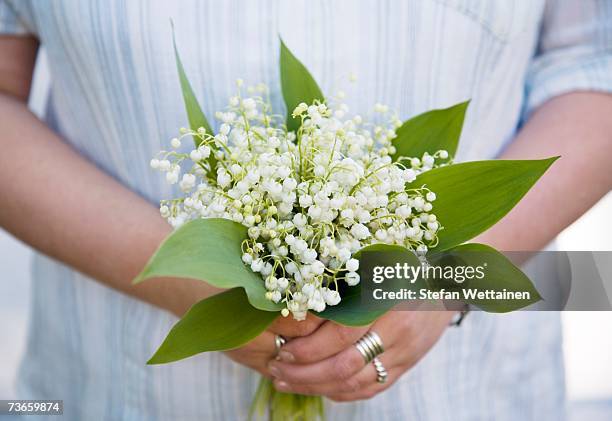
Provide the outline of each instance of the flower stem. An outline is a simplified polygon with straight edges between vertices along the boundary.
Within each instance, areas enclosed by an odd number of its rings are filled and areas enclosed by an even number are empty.
[[[270,379],[262,377],[259,384],[250,409],[249,416],[249,421],[266,419],[269,421],[325,421],[323,399],[319,396],[310,396],[284,393],[276,391]]]

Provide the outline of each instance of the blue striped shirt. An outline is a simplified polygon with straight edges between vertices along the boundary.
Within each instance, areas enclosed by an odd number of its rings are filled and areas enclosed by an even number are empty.
[[[148,161],[186,121],[173,56],[169,21],[172,17],[186,70],[208,116],[224,106],[238,76],[251,83],[265,82],[272,88],[272,103],[282,111],[278,69],[278,33],[307,66],[326,92],[343,89],[353,112],[369,117],[374,102],[382,102],[397,110],[402,118],[472,98],[458,155],[459,160],[495,158],[512,139],[522,120],[551,97],[577,90],[612,91],[612,1],[608,0],[383,0],[245,0],[209,1],[117,0],[0,0],[0,34],[33,34],[48,52],[52,88],[45,120],[74,149],[128,187],[154,202],[172,194],[161,178],[148,167]],[[20,398],[63,399],[66,420],[136,420],[245,419],[258,375],[217,353],[201,355],[171,365],[150,367],[144,364],[176,320],[171,314],[103,286],[54,260],[38,254],[33,264],[33,295],[28,343],[19,378]],[[520,313],[504,315],[471,314],[460,329],[449,329],[429,353],[387,391],[370,400],[346,404],[326,403],[329,420],[561,420],[564,416],[564,386],[559,315],[554,313]],[[346,81],[353,71],[359,79],[354,85]]]

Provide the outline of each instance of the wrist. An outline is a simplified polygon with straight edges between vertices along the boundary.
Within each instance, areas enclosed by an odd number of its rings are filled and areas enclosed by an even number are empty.
[[[193,279],[171,278],[160,278],[160,281],[168,285],[167,300],[163,307],[178,317],[182,317],[191,307],[200,301],[213,295],[223,292],[223,289],[213,287],[205,282]]]
[[[170,277],[149,278],[146,282],[132,285],[128,293],[154,305],[170,312],[177,316],[181,317],[195,304],[203,299],[218,293],[223,289],[215,288],[203,281],[194,279]],[[142,270],[146,263],[156,251],[160,245],[172,231],[171,226],[159,216],[159,212],[155,209],[155,215],[150,215],[146,229],[142,229],[143,236],[139,254],[135,260],[139,262],[131,278],[132,279]]]

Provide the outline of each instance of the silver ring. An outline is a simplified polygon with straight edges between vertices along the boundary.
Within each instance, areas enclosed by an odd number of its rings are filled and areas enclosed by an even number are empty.
[[[374,357],[373,362],[377,375],[376,381],[379,383],[383,384],[387,381],[388,373],[379,358],[375,358]]]
[[[376,357],[384,352],[384,347],[381,339],[379,335],[373,331],[369,331],[361,338],[354,344],[357,349],[364,359],[366,365],[373,361]]]
[[[276,354],[277,356],[280,351],[282,346],[286,344],[287,340],[283,337],[280,335],[275,335],[275,346]]]

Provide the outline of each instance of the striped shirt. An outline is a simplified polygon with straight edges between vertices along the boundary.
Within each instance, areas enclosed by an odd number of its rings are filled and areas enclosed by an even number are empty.
[[[271,100],[278,111],[283,109],[278,70],[279,33],[329,94],[342,88],[353,113],[370,116],[374,102],[382,102],[397,110],[402,118],[471,99],[457,160],[493,159],[511,141],[522,121],[549,98],[576,90],[612,91],[612,0],[291,0],[164,1],[160,0],[0,0],[0,34],[33,34],[47,50],[51,75],[51,91],[45,118],[50,127],[83,156],[152,203],[173,194],[160,176],[148,167],[149,159],[176,134],[177,127],[187,124],[172,52],[170,18],[175,22],[177,40],[187,72],[208,116],[212,116],[234,91],[234,80],[240,76],[250,83],[264,82],[271,87]],[[66,420],[244,420],[259,376],[218,353],[200,355],[171,365],[150,367],[144,364],[177,319],[169,313],[114,291],[45,256],[37,255],[33,264],[33,293],[28,342],[19,377],[19,398],[63,399]],[[388,390],[370,400],[346,404],[325,403],[330,420],[561,420],[564,416],[564,385],[559,314],[522,312],[508,315],[471,314],[459,329],[449,329],[429,353]],[[358,75],[357,84],[346,81],[350,73]]]

